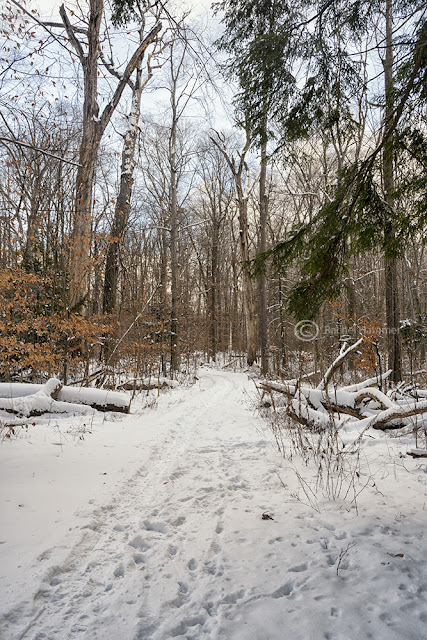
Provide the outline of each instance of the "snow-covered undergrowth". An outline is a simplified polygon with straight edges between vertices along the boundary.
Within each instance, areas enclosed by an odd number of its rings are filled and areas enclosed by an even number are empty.
[[[376,430],[363,435],[363,460],[356,471],[367,480],[355,503],[341,495],[333,502],[320,487],[313,504],[307,503],[298,474],[313,488],[318,470],[294,452],[292,462],[279,453],[268,422],[253,412],[257,391],[247,375],[205,368],[195,386],[175,389],[159,396],[155,410],[134,402],[130,415],[97,413],[91,416],[39,418],[0,445],[1,526],[0,531],[0,639],[5,640],[119,640],[199,640],[319,640],[420,640],[426,636],[427,612],[427,461],[406,455],[413,442],[410,436],[397,438]]]

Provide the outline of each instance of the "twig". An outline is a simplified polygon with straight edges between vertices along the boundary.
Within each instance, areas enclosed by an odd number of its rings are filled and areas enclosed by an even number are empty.
[[[108,365],[116,351],[119,346],[126,336],[131,330],[135,324],[142,315],[151,301],[158,290],[161,286],[161,284],[158,284],[147,301],[140,313],[136,317],[132,323],[117,343],[110,356],[106,364]]]
[[[339,575],[339,571],[341,563],[346,554],[350,551],[349,550],[356,546],[357,543],[350,544],[350,543],[346,546],[348,547],[344,550],[341,550],[338,561],[336,571],[337,575]]]

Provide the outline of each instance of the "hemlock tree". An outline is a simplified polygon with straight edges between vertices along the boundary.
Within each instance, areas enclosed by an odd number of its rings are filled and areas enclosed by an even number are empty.
[[[301,41],[306,43],[300,54],[307,75],[302,87],[294,97],[292,107],[281,120],[283,140],[301,138],[336,127],[360,126],[353,101],[365,88],[366,80],[357,61],[363,40],[373,31],[372,19],[376,19],[378,43],[376,53],[384,68],[384,92],[379,104],[384,109],[379,142],[374,146],[365,144],[365,158],[361,160],[348,158],[341,169],[335,187],[330,189],[330,199],[309,222],[296,226],[285,240],[253,262],[254,272],[263,273],[268,258],[275,273],[283,273],[288,263],[299,257],[301,264],[301,278],[289,294],[289,308],[299,318],[314,318],[323,301],[337,296],[343,283],[349,261],[354,256],[381,246],[385,258],[386,272],[386,317],[390,366],[393,370],[393,381],[399,380],[401,373],[399,341],[399,321],[396,276],[398,258],[411,235],[420,231],[424,215],[410,219],[406,212],[398,207],[398,187],[394,180],[396,158],[404,151],[400,142],[402,123],[408,118],[407,109],[425,74],[427,37],[426,6],[409,0],[393,2],[394,24],[391,0],[370,0],[349,2],[333,1],[305,4],[306,14],[294,27],[301,32]],[[335,97],[337,108],[332,111],[326,98],[325,85]],[[399,47],[398,63],[393,61],[393,47]],[[406,24],[407,34],[402,31]],[[281,73],[278,63],[277,75]],[[393,80],[401,77],[400,83]]]

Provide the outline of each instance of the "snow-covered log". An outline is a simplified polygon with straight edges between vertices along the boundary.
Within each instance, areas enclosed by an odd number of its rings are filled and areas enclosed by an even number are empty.
[[[129,413],[131,401],[131,397],[128,393],[122,392],[117,392],[109,390],[81,387],[77,388],[68,386],[63,387],[57,399],[66,402],[77,402],[86,405],[103,412],[110,411],[125,413]]]
[[[409,455],[414,458],[427,458],[427,449],[413,449],[407,453]]]
[[[404,425],[403,420],[407,419],[407,418],[427,412],[427,400],[420,402],[416,402],[411,406],[404,407],[393,403],[393,406],[387,409],[382,411],[377,415],[371,418],[367,426],[376,429],[389,429],[398,428]]]
[[[67,403],[56,400],[62,388],[61,382],[54,378],[49,380],[43,385],[28,385],[40,387],[33,393],[26,395],[17,395],[0,399],[0,410],[20,416],[28,418],[28,417],[39,416],[46,413],[93,413],[93,409],[87,406]],[[18,392],[19,385],[14,386],[13,390]]]
[[[27,417],[48,413],[93,413],[93,409],[100,411],[110,411],[128,413],[130,408],[131,398],[128,393],[115,392],[107,390],[82,387],[78,388],[67,386],[62,386],[59,380],[51,379],[46,384],[12,383],[0,383],[0,409]]]
[[[379,403],[384,410],[396,407],[395,405],[389,397],[383,393],[378,389],[371,387],[367,387],[356,393],[358,394],[356,396],[354,399],[354,403],[359,406],[364,400],[369,399],[373,400]]]
[[[162,377],[158,378],[153,377],[149,378],[129,380],[119,385],[117,388],[121,390],[131,391],[152,390],[164,389],[171,388],[175,385],[174,381],[168,378]]]
[[[333,374],[346,358],[359,347],[363,338],[350,347],[343,346],[339,355],[327,371],[317,388],[311,388],[301,380],[282,383],[270,381],[262,381],[257,387],[270,394],[278,393],[286,397],[286,411],[293,420],[314,429],[327,429],[332,423],[338,428],[345,425],[346,429],[356,429],[360,430],[371,428],[384,430],[405,427],[412,416],[427,413],[427,400],[418,401],[400,396],[396,399],[390,397],[373,385],[380,385],[390,372],[357,384],[335,389],[328,388]]]
[[[370,378],[362,382],[340,388],[340,391],[351,392],[358,391],[366,387],[370,387],[374,385],[380,386],[384,380],[385,380],[391,375],[392,371],[391,369],[382,374],[375,377]]]

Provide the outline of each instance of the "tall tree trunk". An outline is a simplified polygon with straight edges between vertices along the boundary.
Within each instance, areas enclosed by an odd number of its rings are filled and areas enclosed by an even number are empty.
[[[161,320],[164,321],[166,317],[167,301],[167,279],[168,257],[168,244],[166,234],[165,222],[163,220],[160,238],[160,290],[159,294],[160,302],[160,308]],[[161,361],[161,365],[162,375],[167,376],[167,358],[162,348]],[[164,329],[162,330],[162,345],[165,341]]]
[[[267,168],[267,143],[265,139],[261,146],[261,155],[259,204],[260,210],[259,245],[259,252],[263,253],[266,249],[267,204],[266,184]],[[269,368],[267,346],[268,341],[267,332],[267,309],[266,286],[266,279],[264,274],[260,277],[259,284],[259,330],[261,357],[261,370],[263,375],[267,374]]]
[[[83,311],[86,305],[86,298],[88,290],[90,264],[91,228],[91,216],[93,197],[93,185],[96,161],[102,134],[99,118],[99,108],[97,100],[98,61],[100,42],[100,31],[103,9],[103,0],[89,0],[90,12],[88,28],[88,48],[85,56],[82,46],[78,41],[62,5],[60,11],[69,38],[78,53],[83,68],[84,82],[83,127],[79,155],[79,167],[77,171],[74,210],[73,228],[70,241],[69,298],[69,308],[73,311]]]
[[[247,339],[247,362],[250,367],[256,361],[256,348],[257,338],[255,314],[255,303],[253,285],[247,269],[243,267],[243,302]],[[238,195],[239,217],[239,230],[241,257],[245,264],[249,259],[248,216],[247,212],[248,200],[244,195],[241,183],[237,189]]]
[[[169,142],[170,164],[170,187],[171,191],[170,200],[170,245],[171,267],[171,350],[170,367],[172,375],[179,370],[179,344],[178,303],[178,269],[177,236],[178,209],[177,200],[177,154],[176,150],[177,140],[177,125],[178,119],[176,101],[176,83],[175,81],[171,95],[172,113],[172,124]]]
[[[215,363],[218,346],[218,304],[217,295],[219,290],[218,281],[218,256],[219,234],[218,221],[214,219],[213,224],[212,235],[211,258],[210,298],[209,303],[210,316],[209,321],[209,346],[208,357],[212,359]]]
[[[129,217],[131,196],[134,181],[135,153],[141,104],[141,98],[143,86],[142,81],[142,59],[138,63],[135,83],[133,87],[133,91],[130,114],[122,152],[120,187],[116,203],[114,218],[111,230],[111,235],[107,253],[103,297],[103,313],[108,314],[115,314],[117,299],[117,289],[119,270],[119,251],[127,225]]]
[[[399,332],[399,306],[397,272],[397,258],[386,250],[385,263],[385,288],[387,336],[388,365],[392,372],[392,379],[395,383],[401,380],[401,354]],[[385,95],[386,99],[385,108],[385,123],[389,122],[393,117],[394,100],[393,95],[393,40],[392,0],[386,0],[386,53],[384,63]],[[391,210],[394,205],[394,192],[395,188],[394,179],[394,136],[390,136],[384,146],[383,157],[383,179],[385,199]],[[395,233],[392,219],[385,228],[386,244],[393,245]]]
[[[239,165],[236,167],[235,159],[228,154],[226,149],[223,144],[224,138],[217,134],[218,138],[210,137],[212,141],[221,152],[226,160],[232,173],[236,189],[238,210],[240,249],[241,260],[244,264],[248,262],[250,257],[249,248],[248,225],[248,199],[245,194],[242,182],[243,172],[246,166],[245,162],[245,158],[250,146],[250,135],[247,129],[245,145],[242,151],[239,155]],[[257,338],[253,284],[247,269],[244,266],[242,275],[243,281],[243,306],[246,328],[246,342],[247,362],[250,367],[256,361],[256,350]]]
[[[76,34],[81,32],[73,27],[64,6],[61,5],[59,12],[69,40],[75,51],[82,67],[84,79],[84,94],[82,135],[79,153],[79,165],[76,180],[73,227],[70,240],[69,277],[69,309],[76,312],[84,312],[87,308],[87,298],[89,287],[92,207],[93,203],[93,188],[97,156],[103,134],[137,65],[148,46],[155,41],[162,27],[161,23],[157,23],[136,49],[127,64],[121,76],[111,99],[100,114],[98,99],[98,63],[101,51],[100,42],[100,31],[105,0],[89,0],[89,13],[87,35],[87,41],[82,44]],[[115,69],[113,74],[117,76]]]

